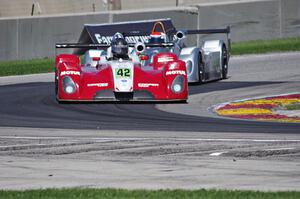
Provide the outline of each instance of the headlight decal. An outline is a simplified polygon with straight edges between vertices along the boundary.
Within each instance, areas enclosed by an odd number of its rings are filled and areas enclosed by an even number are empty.
[[[184,77],[180,75],[177,75],[173,81],[172,84],[171,88],[173,92],[179,94],[177,93],[181,93],[184,89]]]
[[[74,82],[71,77],[67,76],[63,77],[62,81],[64,92],[68,94],[72,94],[75,93],[76,89],[76,86]]]

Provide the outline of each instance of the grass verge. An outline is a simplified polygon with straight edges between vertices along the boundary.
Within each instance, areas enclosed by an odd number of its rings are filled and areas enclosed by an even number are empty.
[[[34,59],[36,60],[16,61],[10,61],[0,62],[0,76],[22,75],[29,74],[52,72],[54,71],[54,59]]]
[[[296,51],[300,51],[300,36],[295,38],[276,39],[270,40],[263,40],[251,41],[235,43],[232,44],[232,55],[254,54],[259,54],[275,52],[281,52]]]
[[[258,54],[274,52],[300,51],[300,37],[295,38],[278,39],[270,40],[263,40],[253,41],[234,43],[232,45],[232,55],[254,54]],[[0,62],[0,76],[20,75],[29,74],[52,72],[54,71],[54,59],[35,59],[37,60],[17,61],[10,61]]]
[[[284,109],[289,110],[300,110],[300,104],[298,103],[295,103],[291,104],[284,106]]]
[[[191,191],[185,190],[159,190],[155,191],[145,190],[136,190],[110,189],[45,189],[43,190],[13,191],[0,191],[0,198],[11,199],[37,199],[35,198],[44,199],[98,199],[102,198],[109,199],[116,199],[120,198],[125,199],[168,199],[191,199],[195,198],[200,199],[245,199],[243,198],[252,199],[296,199],[300,198],[300,192],[265,192],[243,191],[236,191],[214,190],[203,190],[205,189]]]

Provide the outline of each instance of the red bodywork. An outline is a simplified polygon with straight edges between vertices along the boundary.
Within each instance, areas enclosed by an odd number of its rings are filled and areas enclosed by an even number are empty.
[[[186,101],[188,97],[188,88],[185,62],[179,60],[175,54],[171,53],[159,53],[153,57],[153,63],[149,64],[149,66],[143,67],[139,64],[134,64],[133,71],[133,87],[130,92],[116,92],[112,67],[108,64],[104,64],[93,67],[82,65],[78,56],[71,54],[61,54],[56,57],[56,68],[55,72],[56,82],[56,96],[58,101],[123,101],[121,100],[130,101]],[[66,91],[64,79],[67,76],[72,79],[76,88],[74,93],[68,94]],[[180,80],[183,86],[181,92],[175,92],[173,85]]]

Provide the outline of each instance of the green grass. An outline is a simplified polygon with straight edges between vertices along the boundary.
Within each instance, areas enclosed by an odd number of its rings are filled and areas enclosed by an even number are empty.
[[[189,199],[296,199],[300,198],[300,192],[264,192],[244,191],[204,190],[205,189],[191,191],[185,190],[160,190],[156,191],[136,190],[128,191],[130,190],[114,189],[46,189],[44,190],[13,191],[0,191],[0,198],[11,199],[78,199],[115,199],[119,198],[126,199]]]
[[[259,54],[275,52],[281,52],[296,51],[300,51],[300,36],[295,38],[276,39],[270,40],[263,40],[251,41],[235,43],[232,44],[232,55],[254,54]]]
[[[293,103],[295,104],[291,104],[284,106],[284,109],[289,110],[300,110],[300,104],[298,103]]]
[[[270,40],[265,40],[253,41],[234,43],[232,45],[232,50],[231,54],[233,55],[254,54],[258,54],[274,52],[300,51],[300,37],[295,38],[291,38]],[[54,72],[54,59],[35,59],[37,60],[17,61],[10,61],[0,62],[0,76],[20,75],[29,74],[49,72]]]
[[[0,76],[20,75],[29,74],[52,72],[54,71],[54,59],[34,59],[36,60],[16,61],[10,61],[0,62]]]

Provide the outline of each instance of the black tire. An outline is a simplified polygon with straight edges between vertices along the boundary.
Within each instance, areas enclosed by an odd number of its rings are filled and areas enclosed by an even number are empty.
[[[223,45],[222,48],[222,74],[221,78],[223,79],[227,79],[228,71],[228,53],[225,45]]]
[[[58,97],[58,72],[56,69],[55,74],[55,97],[57,102],[60,103],[61,103],[61,102]]]
[[[199,83],[204,83],[205,81],[205,76],[204,65],[203,65],[201,53],[199,51],[198,58],[198,71]]]
[[[56,73],[55,75],[55,93],[56,97],[58,93],[58,78]]]

